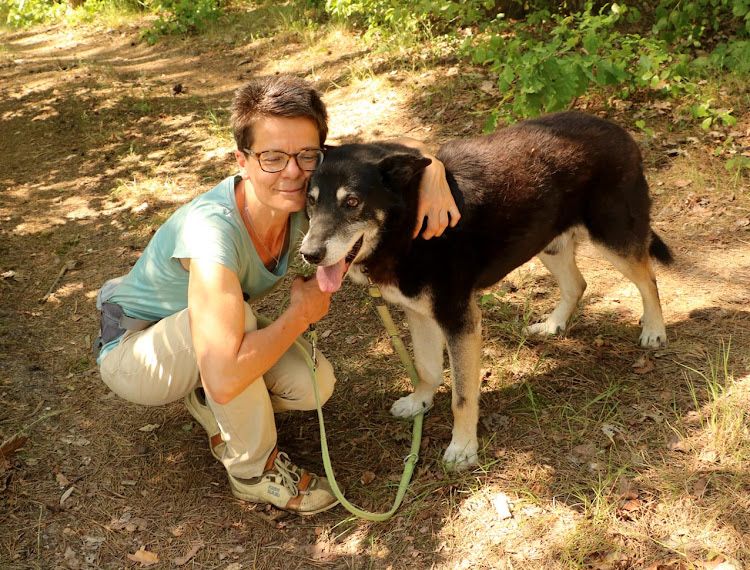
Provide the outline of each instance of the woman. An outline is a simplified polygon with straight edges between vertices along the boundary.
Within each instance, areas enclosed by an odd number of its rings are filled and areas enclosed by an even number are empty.
[[[327,135],[327,112],[317,92],[307,83],[294,77],[278,76],[251,81],[235,93],[231,123],[238,149],[235,153],[239,172],[177,210],[158,230],[129,274],[104,286],[101,291],[103,344],[98,360],[103,380],[116,393],[127,400],[146,405],[161,405],[183,397],[189,410],[207,431],[212,453],[226,467],[233,495],[245,500],[266,503],[304,515],[320,512],[337,504],[327,480],[296,466],[276,445],[275,412],[316,408],[307,360],[294,341],[311,351],[300,335],[327,313],[331,295],[320,290],[316,280],[293,280],[289,306],[276,320],[261,328],[249,304],[268,293],[286,275],[291,255],[307,227],[304,211],[307,181],[323,159],[322,148]],[[454,225],[460,218],[447,186],[443,165],[434,159],[424,176],[416,236],[426,216],[425,238],[440,235],[448,224]],[[330,364],[321,354],[317,374],[321,400],[329,399],[336,381]],[[418,147],[414,141],[399,141]]]

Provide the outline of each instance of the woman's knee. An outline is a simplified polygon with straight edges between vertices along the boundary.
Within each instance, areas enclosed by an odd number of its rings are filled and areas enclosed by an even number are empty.
[[[333,368],[329,361],[322,355],[318,356],[317,379],[318,387],[321,403],[321,405],[327,402],[333,393],[336,380]]]
[[[332,366],[325,357],[319,354],[318,363],[314,375],[314,379],[317,386],[321,406],[326,403],[331,396],[333,392],[336,381]],[[294,407],[299,410],[312,410],[316,409],[315,393],[312,382],[312,375],[308,381],[307,380],[305,388],[299,392]],[[311,376],[313,371],[308,369]]]

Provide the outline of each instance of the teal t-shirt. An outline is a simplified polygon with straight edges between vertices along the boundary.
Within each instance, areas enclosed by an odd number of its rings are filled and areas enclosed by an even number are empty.
[[[180,258],[200,259],[214,261],[225,266],[238,276],[242,289],[250,302],[256,301],[271,291],[286,274],[290,257],[307,229],[307,221],[304,211],[292,213],[288,230],[287,245],[274,272],[267,269],[259,257],[243,223],[235,201],[235,186],[240,176],[230,176],[209,191],[197,197],[174,212],[154,235],[136,263],[108,300],[121,306],[127,316],[147,320],[159,320],[187,308],[189,272],[181,266]],[[102,347],[98,361],[118,344],[119,338]]]

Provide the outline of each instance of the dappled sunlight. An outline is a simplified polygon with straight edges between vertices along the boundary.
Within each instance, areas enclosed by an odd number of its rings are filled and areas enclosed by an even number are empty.
[[[481,295],[484,336],[479,431],[481,467],[453,474],[440,462],[453,428],[449,360],[424,428],[419,462],[404,503],[393,519],[380,525],[353,519],[342,507],[306,520],[233,499],[223,469],[206,448],[206,435],[180,404],[145,409],[119,401],[100,380],[89,346],[99,327],[95,299],[102,282],[130,270],[154,232],[173,210],[236,171],[228,112],[233,91],[251,77],[288,71],[315,83],[322,93],[330,114],[330,143],[413,137],[434,145],[450,138],[479,134],[487,111],[501,96],[486,69],[455,61],[428,45],[386,52],[346,28],[293,20],[293,3],[247,6],[247,21],[186,39],[169,37],[152,46],[137,40],[143,20],[113,30],[104,22],[77,28],[48,27],[7,35],[0,56],[0,108],[4,168],[0,173],[0,335],[3,371],[0,389],[7,397],[5,434],[28,430],[28,446],[0,467],[4,501],[2,548],[32,562],[39,546],[62,566],[67,547],[79,552],[81,542],[104,535],[98,565],[118,564],[143,543],[172,565],[193,539],[206,541],[194,564],[323,567],[602,569],[643,568],[662,560],[704,561],[715,553],[748,557],[748,486],[750,383],[750,262],[746,178],[732,178],[719,161],[690,141],[683,156],[665,155],[660,141],[638,132],[654,197],[653,226],[676,253],[673,267],[655,266],[671,345],[650,351],[637,346],[641,300],[637,289],[585,243],[577,258],[589,286],[567,332],[555,338],[527,337],[523,327],[554,307],[560,292],[543,264],[534,259]],[[333,465],[350,498],[370,511],[388,509],[410,439],[410,424],[392,419],[389,406],[411,388],[365,292],[346,282],[318,327],[320,347],[335,367],[338,385],[325,410]],[[279,442],[306,468],[322,473],[316,416],[302,412],[278,417]],[[731,338],[728,381],[710,376],[720,343]],[[105,527],[125,511],[149,520],[149,527],[130,532]],[[284,286],[257,307],[264,314],[278,314],[290,301]],[[62,474],[75,488],[63,506],[60,501]],[[689,132],[675,123],[658,134],[664,138]],[[60,433],[81,436],[60,448]],[[614,115],[632,127],[633,116]],[[393,312],[400,329],[406,319]]]
[[[361,79],[332,93],[328,93],[325,98],[331,117],[331,127],[330,138],[332,142],[347,142],[351,139],[362,140],[395,135],[383,130],[385,125],[403,113],[404,96],[401,91],[387,83],[384,79],[374,76]]]
[[[486,567],[500,567],[501,561],[509,557],[524,567],[555,567],[542,564],[555,559],[551,556],[559,543],[563,543],[573,534],[583,517],[572,508],[560,503],[544,505],[530,502],[520,498],[509,498],[501,485],[489,484],[475,491],[456,508],[455,513],[439,532],[440,552],[446,560],[445,567],[467,569]],[[505,511],[505,505],[510,506],[510,513]]]

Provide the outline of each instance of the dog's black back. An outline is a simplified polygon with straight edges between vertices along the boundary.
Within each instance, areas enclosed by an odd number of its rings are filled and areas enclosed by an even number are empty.
[[[649,217],[650,202],[647,184],[643,175],[640,151],[631,137],[620,127],[591,115],[575,112],[567,112],[548,116],[503,129],[492,135],[449,142],[437,154],[454,180],[452,186],[460,195],[463,203],[461,229],[481,233],[483,237],[471,244],[481,249],[489,264],[479,277],[478,287],[490,285],[543,249],[552,239],[574,225],[585,225],[593,239],[623,254],[640,256],[645,254],[651,232]],[[501,251],[503,255],[488,259],[485,255],[491,251]]]
[[[650,254],[667,263],[671,258],[668,249],[651,230],[649,218],[650,201],[638,147],[625,130],[603,119],[574,111],[551,115],[499,130],[492,135],[453,141],[442,146],[436,156],[445,164],[448,180],[462,216],[458,225],[432,240],[411,239],[416,213],[420,175],[426,163],[415,150],[391,144],[345,145],[331,148],[310,184],[334,193],[343,186],[361,194],[365,202],[377,201],[387,213],[377,248],[363,263],[375,282],[396,284],[406,296],[415,296],[429,287],[438,321],[448,329],[463,327],[462,316],[473,290],[493,284],[544,249],[556,237],[575,225],[585,225],[592,239],[623,256],[639,258]]]

